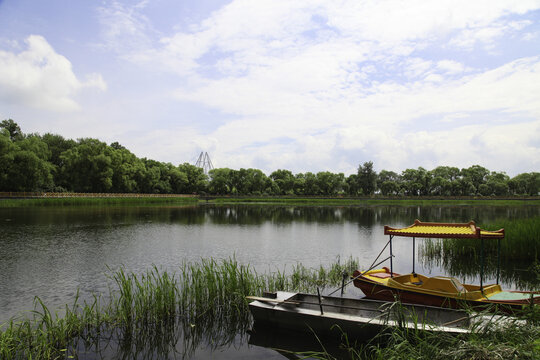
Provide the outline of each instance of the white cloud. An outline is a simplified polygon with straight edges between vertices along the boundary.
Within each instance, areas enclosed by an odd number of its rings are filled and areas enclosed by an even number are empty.
[[[141,13],[147,5],[146,1],[139,2],[132,7],[126,6],[117,1],[112,1],[106,5],[98,8],[98,13],[102,26],[102,36],[105,42],[101,44],[107,49],[117,53],[121,53],[130,58],[133,49],[140,48],[146,48],[151,45],[150,39],[153,34],[153,30],[148,19]]]
[[[450,40],[449,44],[454,46],[471,50],[477,44],[481,44],[484,48],[489,49],[494,48],[496,40],[506,35],[514,35],[519,31],[532,24],[532,21],[528,20],[523,20],[521,21],[513,21],[507,22],[497,21],[488,25],[484,24],[480,26],[476,25],[472,27],[463,29],[457,36]]]
[[[442,60],[437,62],[437,68],[446,73],[451,74],[458,74],[462,73],[466,71],[466,67],[463,64],[456,61],[450,60]]]
[[[56,111],[69,111],[78,109],[78,104],[72,99],[79,89],[86,87],[94,87],[102,90],[106,90],[106,85],[100,74],[90,74],[87,81],[80,81],[73,72],[71,63],[68,59],[57,53],[43,37],[38,35],[31,35],[26,39],[27,49],[19,53],[0,50],[0,101],[10,104],[16,103],[29,106]]]
[[[314,167],[339,166],[341,171],[354,171],[360,161],[373,160],[390,169],[448,163],[457,166],[471,160],[477,162],[484,156],[496,166],[501,146],[484,136],[500,132],[513,136],[524,129],[537,134],[540,115],[540,60],[539,56],[523,57],[507,53],[494,61],[485,52],[513,39],[536,40],[525,32],[534,22],[519,16],[540,7],[540,1],[406,1],[259,1],[237,0],[212,13],[206,20],[173,33],[160,36],[160,41],[151,42],[151,22],[135,8],[112,7],[120,20],[111,33],[115,39],[127,38],[127,48],[121,48],[125,58],[135,61],[144,68],[160,69],[178,77],[175,99],[214,110],[228,117],[215,129],[204,128],[188,132],[194,142],[183,150],[205,144],[205,137],[213,140],[208,146],[221,153],[215,157],[226,162],[224,166],[238,167],[260,162],[270,170],[289,164],[301,168],[312,163]],[[534,163],[538,150],[512,138],[505,142],[516,148],[524,162]],[[478,112],[494,114],[506,120],[489,126],[475,117]],[[463,57],[463,50],[479,49],[483,58]],[[474,139],[483,139],[482,146],[474,143]]]

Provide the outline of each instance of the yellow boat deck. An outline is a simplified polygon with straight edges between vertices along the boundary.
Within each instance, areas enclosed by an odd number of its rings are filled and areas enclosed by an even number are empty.
[[[384,269],[377,269],[366,272],[363,276],[382,285],[397,289],[414,291],[414,292],[440,296],[463,300],[467,300],[484,301],[502,292],[501,286],[496,284],[484,286],[482,292],[479,286],[463,284],[457,279],[453,277],[441,276],[428,277],[418,274],[408,274],[391,277],[389,273]]]

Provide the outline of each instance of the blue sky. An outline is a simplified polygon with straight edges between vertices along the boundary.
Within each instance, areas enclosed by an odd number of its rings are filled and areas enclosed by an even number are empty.
[[[381,1],[281,1],[275,0],[201,1],[151,0],[141,1],[0,0],[0,119],[13,118],[25,132],[54,132],[69,138],[93,137],[109,143],[118,141],[139,156],[173,163],[194,162],[201,151],[207,151],[216,167],[256,167],[268,173],[281,167],[296,172],[314,171],[354,173],[359,164],[373,160],[376,170],[400,171],[421,166],[430,170],[440,165],[463,167],[479,164],[493,171],[506,171],[509,175],[540,170],[540,1]]]

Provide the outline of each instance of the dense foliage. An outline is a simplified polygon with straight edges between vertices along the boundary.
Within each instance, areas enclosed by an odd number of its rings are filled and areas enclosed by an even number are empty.
[[[354,196],[380,194],[386,196],[479,196],[536,195],[540,192],[540,172],[523,173],[511,178],[503,172],[490,171],[479,165],[461,169],[455,167],[441,166],[429,171],[423,168],[404,170],[401,174],[386,170],[376,172],[371,161],[359,166],[357,173],[346,176],[342,173],[337,174],[327,171],[292,174],[290,170],[278,169],[268,176],[258,169],[239,169],[219,168],[211,170],[207,176],[202,169],[187,163],[175,165],[138,157],[116,142],[109,145],[96,139],[84,138],[76,141],[53,134],[24,134],[15,122],[11,119],[0,122],[0,191],[48,191],[61,192],[66,191],[104,193],[172,193],[181,194],[204,193],[227,195],[277,195]]]

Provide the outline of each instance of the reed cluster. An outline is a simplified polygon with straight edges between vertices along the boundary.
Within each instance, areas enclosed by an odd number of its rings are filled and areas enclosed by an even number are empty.
[[[77,295],[72,305],[52,313],[40,299],[36,298],[34,311],[27,318],[13,319],[0,326],[0,359],[56,359],[77,358],[87,353],[92,358],[166,358],[170,357],[187,358],[200,346],[212,348],[231,344],[239,338],[245,338],[252,323],[246,299],[246,295],[261,295],[264,290],[314,291],[318,286],[338,287],[341,283],[343,271],[349,273],[359,266],[354,259],[349,259],[342,263],[338,261],[329,267],[309,268],[297,263],[289,272],[281,271],[259,274],[249,266],[230,258],[225,260],[205,259],[195,263],[183,263],[174,274],[154,267],[141,274],[135,274],[122,269],[110,272],[111,286],[108,296],[94,296],[92,301],[80,303]],[[383,332],[367,343],[349,343],[345,336],[339,349],[352,359],[475,359],[508,358],[533,359],[540,356],[540,310],[536,307],[525,311],[520,319],[501,328],[495,318],[471,334],[456,337],[439,334],[435,335],[416,329],[398,328]],[[308,353],[311,358],[334,359],[334,354],[325,351]]]
[[[350,273],[359,266],[352,258],[341,264],[337,262],[328,268],[309,269],[297,264],[290,275],[280,272],[259,274],[248,265],[240,264],[233,258],[227,260],[204,259],[196,263],[183,263],[178,271],[172,274],[154,267],[141,275],[126,272],[123,268],[111,273],[112,285],[108,296],[94,296],[93,301],[80,303],[77,295],[73,304],[53,314],[40,299],[36,297],[35,308],[30,317],[14,319],[0,326],[0,359],[34,359],[38,358],[57,359],[77,356],[82,352],[101,353],[102,345],[113,342],[117,352],[124,353],[126,358],[145,351],[161,354],[177,351],[178,343],[182,343],[182,355],[190,354],[199,344],[218,344],[229,343],[239,334],[244,336],[251,322],[246,295],[261,295],[263,291],[292,290],[313,290],[318,286],[338,286],[343,272]]]
[[[531,217],[533,218],[506,219],[478,225],[483,229],[495,230],[505,228],[505,238],[501,240],[500,261],[497,257],[497,240],[484,240],[484,276],[494,279],[497,275],[497,269],[500,265],[500,278],[503,282],[516,284],[520,288],[530,290],[540,290],[540,245],[538,241],[540,237],[540,217]],[[428,266],[436,265],[444,268],[445,272],[453,276],[468,278],[476,278],[480,272],[481,262],[481,241],[469,239],[427,239],[422,242],[420,249],[423,263]],[[516,267],[516,262],[521,265]]]
[[[505,238],[501,240],[501,255],[503,259],[522,260],[529,260],[533,261],[539,259],[540,251],[538,240],[540,237],[540,216],[535,217],[514,219],[504,219],[477,225],[483,229],[492,230],[505,229]],[[478,259],[480,255],[480,241],[468,239],[448,239],[443,241],[431,240],[426,240],[423,254],[432,257],[443,257],[443,256]],[[497,240],[484,240],[484,250],[486,256],[493,256],[497,254]]]
[[[320,342],[324,350],[319,352],[306,352],[301,355],[307,355],[311,358],[333,360],[345,358],[353,360],[375,360],[404,359],[430,360],[434,359],[457,360],[466,359],[473,360],[506,359],[534,360],[540,358],[540,310],[536,309],[526,308],[514,318],[502,318],[498,315],[491,313],[470,314],[474,318],[483,320],[473,323],[471,334],[451,335],[444,333],[435,333],[423,331],[421,325],[414,328],[396,327],[381,332],[367,342],[362,343],[350,342],[345,333],[338,349],[331,349]],[[399,302],[397,306],[399,312]]]

